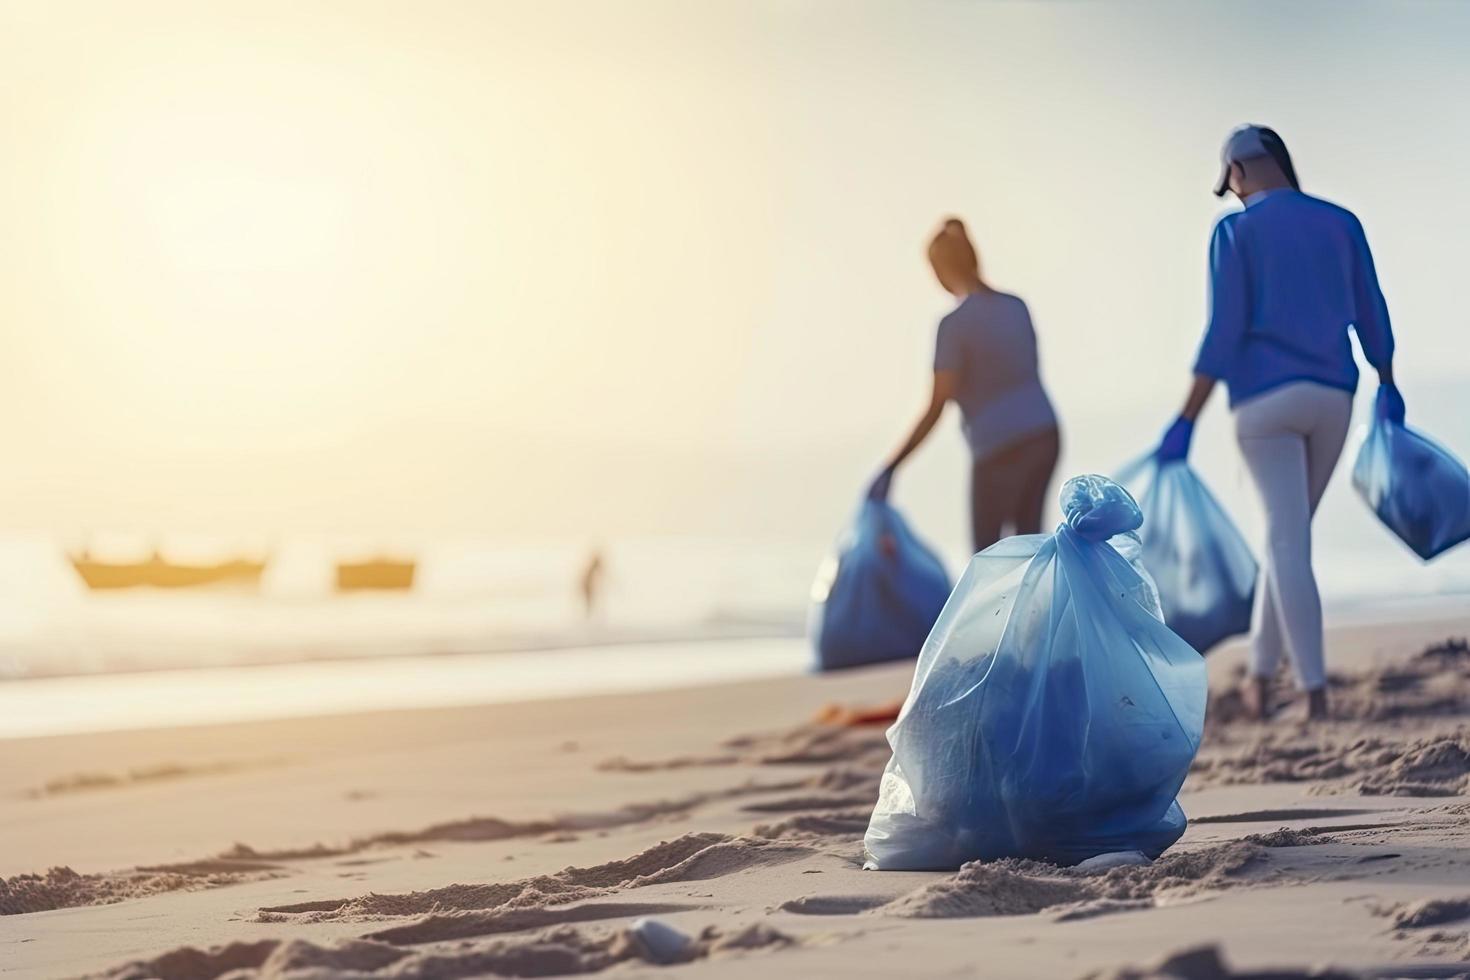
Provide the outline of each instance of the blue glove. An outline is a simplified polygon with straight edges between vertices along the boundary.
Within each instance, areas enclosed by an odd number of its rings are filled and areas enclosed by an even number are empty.
[[[867,495],[868,499],[881,502],[886,501],[889,493],[894,473],[893,467],[885,467],[874,479],[868,488]]]
[[[1405,423],[1405,404],[1403,398],[1396,385],[1384,384],[1379,387],[1375,400],[1375,418],[1388,421],[1401,426]]]
[[[1193,421],[1180,416],[1166,431],[1155,454],[1157,459],[1161,463],[1186,460],[1189,451],[1194,425]]]

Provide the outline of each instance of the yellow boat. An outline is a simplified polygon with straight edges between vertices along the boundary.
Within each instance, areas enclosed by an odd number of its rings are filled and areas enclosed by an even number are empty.
[[[166,560],[156,552],[142,562],[111,562],[98,560],[85,553],[69,555],[71,563],[88,588],[92,590],[111,590],[142,587],[170,589],[228,586],[237,587],[258,587],[267,561],[238,559],[212,564],[186,564]]]
[[[413,587],[417,563],[413,560],[379,557],[359,562],[339,562],[336,567],[336,588],[338,592],[381,590],[409,590]]]

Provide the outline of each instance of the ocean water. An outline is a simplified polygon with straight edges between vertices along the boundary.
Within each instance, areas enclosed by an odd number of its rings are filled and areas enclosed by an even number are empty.
[[[0,541],[0,683],[36,677],[343,660],[605,647],[641,642],[800,637],[803,633],[812,579],[829,546],[824,541],[782,544],[710,539],[612,541],[604,546],[606,573],[601,599],[590,618],[583,610],[577,584],[585,550],[554,546],[508,550],[440,542],[424,545],[413,591],[333,595],[327,584],[331,561],[316,564],[285,549],[287,575],[269,573],[258,591],[87,591],[53,541],[32,537]],[[1340,478],[1317,519],[1316,564],[1328,611],[1366,612],[1416,599],[1470,596],[1470,545],[1425,565],[1380,527]],[[1259,531],[1242,499],[1246,488],[1211,483],[1254,543]],[[963,548],[940,540],[939,549],[956,578],[969,556]]]
[[[608,541],[605,592],[594,615],[586,617],[575,585],[586,551],[568,547],[502,549],[443,541],[423,544],[419,579],[411,592],[334,595],[325,587],[331,566],[297,553],[255,592],[87,592],[53,541],[12,537],[0,549],[0,738],[243,721],[362,711],[475,704],[673,687],[800,673],[812,663],[803,634],[812,577],[828,546],[818,542],[778,544],[712,539]],[[1378,526],[1349,490],[1324,503],[1316,546],[1319,576],[1331,621],[1403,619],[1444,612],[1446,596],[1470,598],[1470,546],[1425,565]],[[956,574],[968,556],[962,548],[940,548]]]
[[[802,637],[810,580],[821,550],[698,539],[614,541],[603,547],[606,570],[602,600],[588,617],[576,585],[588,553],[576,547],[502,548],[433,540],[394,549],[420,556],[415,588],[406,592],[333,594],[331,550],[318,542],[284,545],[284,555],[255,590],[89,592],[52,540],[11,536],[0,548],[0,739],[408,708],[425,708],[652,689],[799,673],[811,662]],[[189,552],[196,561],[220,558],[196,547]]]
[[[823,491],[815,509],[797,493],[790,508],[758,508],[745,520],[767,528],[765,535],[738,533],[610,538],[599,543],[607,571],[595,614],[586,616],[576,586],[590,549],[586,541],[519,544],[443,537],[367,543],[306,536],[271,541],[267,573],[257,591],[88,592],[66,559],[68,544],[41,534],[0,533],[0,684],[48,677],[276,664],[603,648],[642,642],[710,641],[708,657],[739,656],[714,641],[801,637],[813,577],[848,515],[853,500]],[[1448,596],[1470,596],[1470,544],[1424,564],[1381,526],[1351,488],[1350,470],[1360,435],[1354,432],[1314,524],[1315,563],[1328,612],[1364,615]],[[1263,527],[1253,489],[1232,442],[1228,413],[1215,405],[1202,426],[1191,461],[1258,551]],[[954,474],[925,473],[922,465],[902,481],[895,500],[958,576],[969,556]],[[1078,472],[1111,472],[1138,449],[1139,433],[1152,433],[1153,412],[1140,410],[1113,416],[1081,416],[1069,429],[1061,477]],[[417,580],[409,593],[333,594],[331,584],[334,561],[362,557],[379,549],[418,558]],[[165,535],[94,537],[87,544],[100,558],[141,557],[154,547],[184,560],[219,560],[243,550],[237,542]],[[1470,416],[1462,411],[1459,385],[1417,387],[1409,420],[1463,453],[1470,445]],[[797,471],[784,476],[794,490],[818,481],[816,474]],[[1356,402],[1360,426],[1370,407],[1365,387]],[[957,447],[925,448],[933,460]]]
[[[803,628],[806,594],[821,550],[689,538],[611,542],[602,548],[606,570],[597,605],[588,616],[577,585],[588,551],[570,546],[506,547],[438,540],[394,547],[419,559],[414,587],[409,591],[336,594],[331,589],[334,550],[318,541],[283,544],[276,552],[258,589],[88,591],[56,543],[39,535],[0,540],[0,680],[64,675],[253,665],[344,659],[487,653],[617,645],[633,642],[797,636]],[[206,560],[197,546],[190,557]]]

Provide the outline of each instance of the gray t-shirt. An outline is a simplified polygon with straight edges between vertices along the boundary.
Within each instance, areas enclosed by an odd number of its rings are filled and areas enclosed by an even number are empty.
[[[979,461],[1029,436],[1056,427],[1056,415],[1040,381],[1036,339],[1028,309],[1020,298],[1000,292],[983,292],[969,295],[939,323],[933,369],[955,372],[958,384],[954,399],[963,412],[964,430],[974,458]]]

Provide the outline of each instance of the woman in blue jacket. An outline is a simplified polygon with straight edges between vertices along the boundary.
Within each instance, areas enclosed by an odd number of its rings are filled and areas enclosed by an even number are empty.
[[[1352,212],[1302,192],[1290,157],[1281,138],[1269,128],[1243,125],[1226,141],[1216,196],[1232,192],[1245,206],[1217,222],[1210,246],[1211,318],[1194,366],[1195,380],[1180,416],[1167,432],[1157,454],[1162,462],[1186,458],[1195,420],[1218,381],[1227,385],[1239,445],[1264,507],[1267,529],[1265,564],[1256,592],[1248,701],[1258,718],[1267,715],[1271,683],[1284,654],[1289,654],[1298,686],[1307,693],[1309,718],[1327,716],[1322,608],[1311,560],[1311,521],[1344,446],[1358,373],[1348,335],[1351,327],[1385,390],[1386,413],[1402,422],[1403,404],[1392,381],[1394,343],[1388,313],[1362,226]]]
[[[981,551],[1007,533],[1039,533],[1045,501],[1061,447],[1056,416],[1040,380],[1036,338],[1027,306],[1020,298],[994,289],[981,277],[978,256],[961,221],[950,217],[929,243],[928,258],[940,285],[958,299],[958,306],[939,323],[935,349],[933,381],[929,403],[902,446],[894,453],[875,480],[871,493],[880,500],[886,496],[897,468],[925,440],[951,400],[960,406],[972,458],[971,511],[974,548]]]

